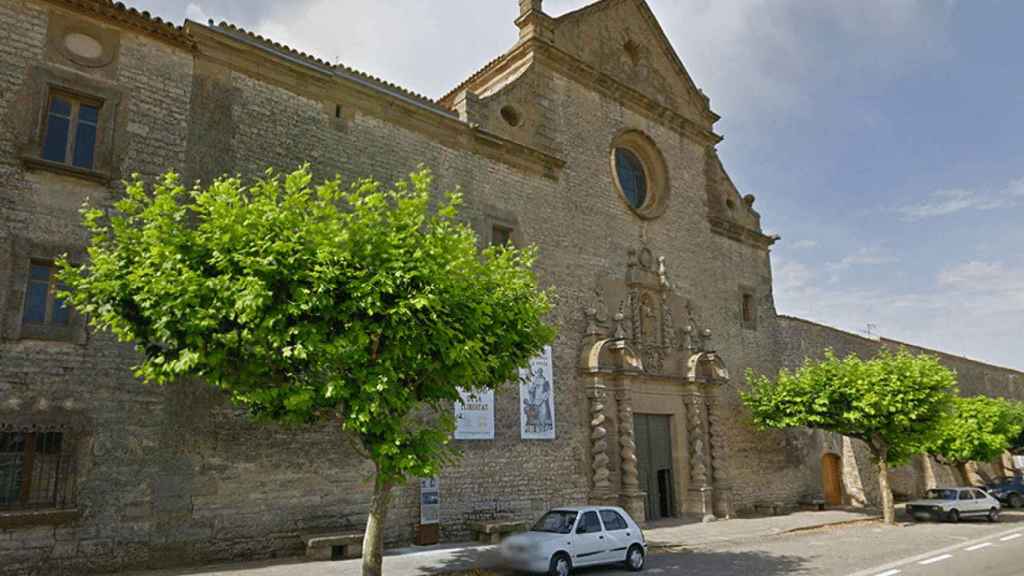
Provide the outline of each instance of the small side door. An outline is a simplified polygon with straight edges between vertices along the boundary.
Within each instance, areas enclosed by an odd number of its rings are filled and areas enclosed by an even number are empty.
[[[635,534],[626,521],[618,512],[612,509],[601,509],[599,514],[605,529],[606,540],[608,541],[608,554],[606,558],[606,562],[615,562],[624,561],[630,544],[639,540],[639,534]]]
[[[575,566],[579,566],[603,563],[606,557],[608,548],[608,542],[596,511],[584,511],[577,524],[573,538],[573,562]]]

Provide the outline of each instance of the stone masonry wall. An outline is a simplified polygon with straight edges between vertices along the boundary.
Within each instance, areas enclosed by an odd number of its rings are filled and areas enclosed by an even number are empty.
[[[1019,400],[1024,400],[1024,373],[888,339],[871,339],[798,318],[780,316],[779,320],[783,365],[790,369],[797,369],[805,358],[820,359],[826,349],[831,349],[840,357],[855,353],[864,358],[870,358],[885,348],[892,350],[903,348],[914,354],[925,353],[936,356],[943,365],[956,371],[961,394],[966,396],[983,395]],[[876,471],[865,446],[860,441],[844,439],[842,456],[844,467],[844,488],[851,503],[863,505],[877,505],[879,501]],[[930,487],[962,483],[958,473],[925,457],[916,457],[908,464],[893,470],[890,478],[894,492],[898,497],[914,497]],[[808,438],[800,455],[808,464],[806,482],[809,488],[816,487],[820,494],[820,457],[824,449],[822,433],[794,432]],[[1006,474],[1001,462],[978,464],[983,473],[992,476]]]

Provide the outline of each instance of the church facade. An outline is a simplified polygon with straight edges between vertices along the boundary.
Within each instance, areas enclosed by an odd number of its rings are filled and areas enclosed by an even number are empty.
[[[334,427],[286,428],[253,423],[214,390],[192,385],[145,386],[132,377],[133,351],[59,306],[52,260],[62,252],[82,261],[87,240],[76,210],[86,198],[108,207],[132,172],[151,180],[168,169],[207,182],[223,173],[260,176],[268,166],[284,172],[308,161],[316,174],[398,181],[421,164],[433,169],[437,191],[462,188],[465,216],[485,244],[537,245],[537,277],[558,294],[551,318],[559,333],[531,391],[512,385],[498,390],[476,435],[456,440],[463,457],[438,477],[438,515],[443,539],[466,539],[471,521],[535,519],[550,506],[602,502],[622,504],[638,518],[725,518],[766,503],[795,504],[827,495],[845,503],[871,503],[872,482],[862,449],[841,438],[800,431],[755,431],[738,398],[746,369],[770,374],[830,347],[868,354],[885,344],[775,314],[769,251],[777,239],[763,232],[753,196],[737,192],[716,154],[718,117],[677,56],[644,0],[603,0],[555,19],[544,12],[541,0],[519,0],[519,42],[440,99],[431,100],[350,68],[321,61],[229,24],[187,22],[179,27],[106,0],[0,0],[0,352],[0,558],[0,574],[71,573],[301,554],[303,533],[362,527],[369,500],[369,465],[349,449]],[[943,355],[959,371],[964,390],[1019,398],[1023,374]],[[398,489],[388,520],[388,541],[409,543],[421,518],[419,482]],[[896,482],[909,493],[949,472],[916,462]]]

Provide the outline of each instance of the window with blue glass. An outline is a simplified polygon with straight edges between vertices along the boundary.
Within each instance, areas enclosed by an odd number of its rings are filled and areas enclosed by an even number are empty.
[[[33,261],[30,266],[30,272],[25,294],[24,306],[22,320],[26,324],[61,326],[69,326],[71,313],[69,308],[62,299],[57,296],[58,292],[66,289],[62,283],[58,282],[56,277],[57,269],[52,263]]]
[[[615,149],[615,160],[616,174],[620,188],[630,205],[636,209],[643,207],[647,198],[647,180],[643,162],[629,149],[619,147]]]
[[[48,160],[86,169],[93,169],[99,117],[100,104],[61,93],[53,93],[50,97],[42,149],[42,158]]]

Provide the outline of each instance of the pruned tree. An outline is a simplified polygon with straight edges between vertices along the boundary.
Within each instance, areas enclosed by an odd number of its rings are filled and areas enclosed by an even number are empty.
[[[175,174],[166,174],[149,192],[137,176],[109,214],[95,207],[83,207],[84,224],[91,234],[88,262],[77,268],[63,261],[61,277],[69,288],[66,298],[98,328],[111,330],[120,340],[133,342],[141,355],[135,373],[145,381],[160,384],[190,376],[219,388],[259,419],[300,424],[332,419],[358,451],[374,464],[374,488],[363,546],[363,574],[382,573],[382,531],[393,487],[411,478],[434,476],[451,457],[452,403],[459,399],[458,389],[492,389],[507,381],[552,339],[555,331],[542,320],[550,309],[548,293],[539,289],[532,267],[535,250],[496,246],[480,252],[472,229],[457,219],[460,194],[449,194],[431,210],[431,175],[423,169],[388,190],[373,180],[360,180],[345,188],[337,177],[314,186],[307,166],[282,178],[270,172],[247,188],[238,178],[222,178],[205,188],[185,189]]]
[[[889,524],[895,521],[894,503],[888,477],[889,467],[905,462],[931,439],[937,426],[949,412],[956,382],[954,373],[940,364],[936,358],[925,355],[914,356],[903,350],[893,353],[885,350],[866,362],[854,354],[840,359],[829,349],[821,361],[808,360],[794,373],[782,369],[775,380],[748,371],[747,378],[752,390],[742,393],[743,401],[751,411],[755,424],[763,428],[808,427],[841,434],[864,442],[877,465],[884,520]]]
[[[971,483],[967,467],[968,462],[990,462],[1011,448],[1024,429],[1024,403],[979,395],[972,397],[958,397],[954,399],[952,412],[940,422],[935,437],[925,446],[925,450],[939,461],[955,467],[966,485]]]

